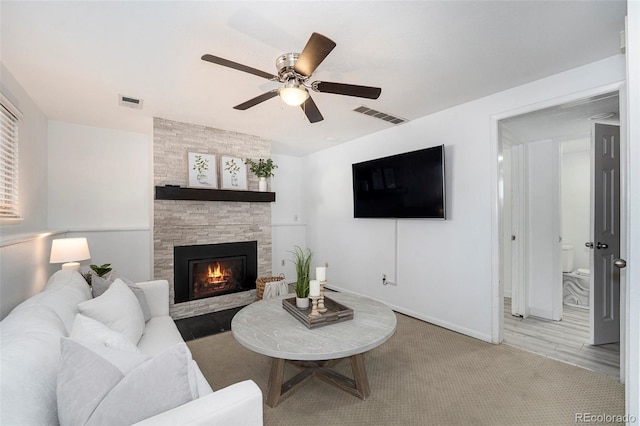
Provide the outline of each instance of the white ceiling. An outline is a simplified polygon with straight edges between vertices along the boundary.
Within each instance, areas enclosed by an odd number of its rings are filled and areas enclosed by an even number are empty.
[[[1,60],[6,67],[50,119],[93,126],[150,133],[152,116],[256,135],[272,141],[274,153],[302,155],[394,126],[351,111],[361,105],[410,120],[505,89],[620,53],[619,33],[624,27],[625,1],[461,1],[241,2],[158,2],[152,1],[130,2],[19,2],[1,1]],[[311,79],[382,87],[382,94],[377,101],[323,93],[311,93],[326,120],[310,125],[299,108],[283,107],[277,97],[243,112],[231,107],[278,86],[262,78],[202,61],[201,55],[208,53],[275,74],[275,58],[284,53],[301,51],[312,32],[318,32],[336,41],[337,46],[316,71]],[[118,106],[118,94],[141,98],[145,104],[141,111]]]

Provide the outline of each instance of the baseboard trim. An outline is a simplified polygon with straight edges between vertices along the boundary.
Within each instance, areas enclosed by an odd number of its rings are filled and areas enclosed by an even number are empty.
[[[491,336],[487,334],[477,332],[477,331],[464,327],[426,315],[414,311],[398,305],[388,303],[388,302],[371,296],[355,292],[333,285],[328,285],[327,288],[340,292],[349,293],[371,298],[385,304],[394,311],[429,323],[461,334],[493,344],[498,344],[493,342]]]

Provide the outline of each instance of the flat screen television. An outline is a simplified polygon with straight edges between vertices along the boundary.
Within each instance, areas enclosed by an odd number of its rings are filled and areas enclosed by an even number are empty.
[[[352,166],[354,209],[354,218],[430,218],[445,219],[445,166],[444,145],[428,148],[354,164]]]

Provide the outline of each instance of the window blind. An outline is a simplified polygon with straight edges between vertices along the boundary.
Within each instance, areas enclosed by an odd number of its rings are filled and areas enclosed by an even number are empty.
[[[0,218],[19,218],[18,191],[18,133],[19,113],[3,96],[0,100]]]

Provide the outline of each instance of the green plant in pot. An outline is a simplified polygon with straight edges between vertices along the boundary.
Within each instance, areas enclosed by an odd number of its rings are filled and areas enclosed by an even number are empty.
[[[274,163],[272,159],[258,159],[258,162],[248,158],[245,160],[245,164],[249,166],[250,171],[256,175],[259,179],[259,191],[263,192],[267,192],[267,181],[266,179],[274,176],[273,170],[279,167]]]
[[[296,306],[301,309],[309,309],[309,301],[308,297],[309,293],[310,269],[312,254],[309,249],[304,250],[298,246],[295,246],[293,253],[294,257],[293,262],[295,266],[297,278],[296,287]]]
[[[90,264],[89,266],[93,273],[99,277],[103,277],[112,271],[111,264],[106,264],[100,265]],[[91,272],[90,272],[83,274],[84,277],[88,284],[91,284]]]

